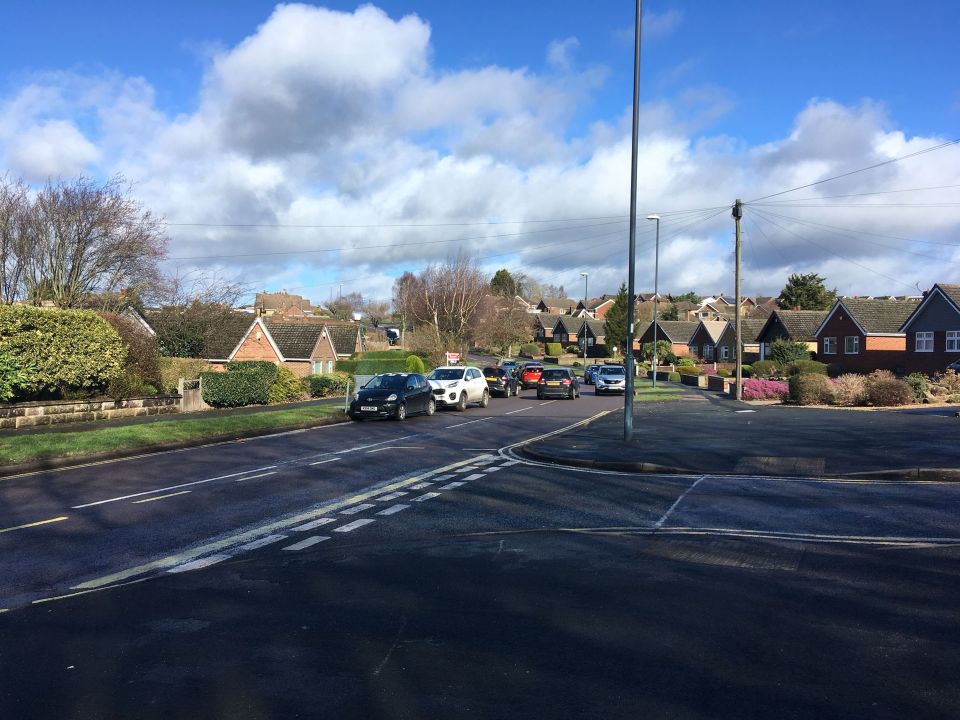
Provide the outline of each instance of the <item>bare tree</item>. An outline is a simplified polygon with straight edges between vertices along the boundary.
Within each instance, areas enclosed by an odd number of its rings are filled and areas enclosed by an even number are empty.
[[[376,328],[386,319],[389,314],[390,306],[389,302],[372,300],[364,303],[363,307],[363,311],[371,324]]]
[[[511,345],[532,340],[533,324],[533,315],[512,303],[513,298],[504,298],[487,296],[478,311],[475,325],[476,331],[473,339],[477,345],[494,351],[499,354],[505,353]]]
[[[457,339],[463,348],[470,337],[478,311],[489,291],[488,282],[474,260],[462,254],[448,260],[444,264],[427,266],[418,279],[418,291],[413,299],[412,308],[414,319],[419,322],[428,324],[433,328],[439,340],[444,332]]]
[[[328,308],[336,319],[345,321],[352,320],[353,313],[361,311],[363,304],[362,293],[355,292],[342,295],[332,302],[328,303]]]
[[[30,202],[25,184],[21,180],[13,181],[3,177],[0,181],[0,302],[9,303],[22,298],[23,284],[26,274],[28,259],[32,256],[31,239],[27,231],[30,207]]]
[[[32,204],[28,231],[34,243],[26,277],[27,293],[32,301],[51,300],[59,307],[76,307],[90,294],[112,294],[124,289],[132,289],[144,296],[160,285],[161,279],[158,265],[166,256],[167,238],[161,221],[130,196],[130,187],[118,176],[100,185],[85,177],[70,181],[50,182],[38,192]]]

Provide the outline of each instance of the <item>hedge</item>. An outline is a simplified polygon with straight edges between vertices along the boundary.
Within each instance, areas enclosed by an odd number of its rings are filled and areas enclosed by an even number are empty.
[[[352,358],[358,360],[366,359],[370,360],[397,359],[405,359],[409,356],[409,351],[398,349],[394,349],[388,350],[367,351]]]
[[[120,336],[103,318],[93,311],[81,310],[64,310],[15,305],[17,306],[0,306],[0,352],[5,353],[26,371],[26,379],[18,384],[17,399],[82,391],[93,393],[101,390],[122,373],[127,353]]]
[[[563,348],[561,343],[557,342],[546,342],[544,351],[546,355],[554,356],[558,356],[563,354]]]
[[[826,375],[816,374],[800,374],[789,376],[789,394],[790,400],[800,405],[821,404],[830,404],[834,398],[834,391],[832,383]]]
[[[255,404],[267,404],[269,400],[270,383],[263,383],[263,376],[250,372],[206,372],[201,375],[202,398],[205,402],[214,407],[236,407]]]
[[[751,376],[760,379],[768,379],[780,373],[780,366],[775,361],[765,359],[754,362],[751,367]]]
[[[350,376],[345,373],[331,373],[332,374],[309,375],[306,381],[311,397],[325,397],[337,395],[345,393],[348,382],[352,382]]]
[[[701,368],[694,366],[687,366],[685,365],[677,367],[676,372],[681,375],[689,375],[698,376],[704,373]]]
[[[827,376],[827,365],[818,361],[808,360],[799,360],[789,364],[786,368],[786,374],[789,376],[803,374],[814,374]]]
[[[292,402],[303,398],[304,391],[299,379],[290,369],[283,365],[277,366],[277,374],[275,380],[270,386],[268,396],[270,403]]]
[[[160,384],[159,389],[163,392],[176,392],[179,379],[192,380],[199,378],[202,373],[210,370],[210,365],[206,360],[193,358],[183,358],[161,357],[159,366],[160,370]]]
[[[535,355],[540,353],[540,347],[535,343],[525,343],[520,346],[520,353],[527,355]]]
[[[410,355],[406,357],[405,364],[405,368],[407,372],[423,374],[425,371],[425,366],[423,360],[417,355]]]
[[[338,360],[335,365],[335,370],[353,375],[373,375],[391,372],[397,372],[401,373],[406,372],[406,355],[393,359],[371,359],[349,360]]]

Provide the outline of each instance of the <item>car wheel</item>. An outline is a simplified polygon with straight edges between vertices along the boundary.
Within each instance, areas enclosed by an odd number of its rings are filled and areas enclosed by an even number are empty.
[[[543,400],[543,395],[542,393],[538,391],[536,395],[537,399],[539,400]]]
[[[597,388],[595,388],[594,392],[595,396],[599,396],[601,395],[601,391]]]
[[[490,393],[485,389],[481,397],[479,404],[480,408],[484,408],[488,407],[490,399]]]
[[[398,421],[402,421],[406,419],[406,406],[403,402],[397,405],[395,413],[395,419]]]
[[[436,408],[436,403],[434,399],[430,398],[427,405],[426,410],[426,415],[431,416],[435,414]]]
[[[458,400],[456,407],[456,411],[462,412],[466,410],[467,404],[467,396],[465,392],[462,392]]]

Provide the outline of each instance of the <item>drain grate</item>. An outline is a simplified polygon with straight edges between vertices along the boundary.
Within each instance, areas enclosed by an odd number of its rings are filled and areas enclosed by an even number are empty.
[[[707,565],[758,570],[777,570],[795,572],[798,568],[803,552],[802,546],[791,544],[779,544],[720,540],[698,541],[676,540],[668,538],[653,538],[640,550],[641,554],[675,561]]]

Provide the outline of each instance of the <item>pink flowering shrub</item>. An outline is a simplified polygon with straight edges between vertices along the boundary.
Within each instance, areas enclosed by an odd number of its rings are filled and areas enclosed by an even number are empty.
[[[701,367],[701,374],[705,376],[716,375],[718,371],[711,365]]]
[[[743,400],[782,400],[789,396],[789,389],[788,384],[780,381],[761,379],[747,379],[743,381],[742,396]]]

